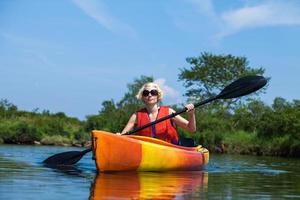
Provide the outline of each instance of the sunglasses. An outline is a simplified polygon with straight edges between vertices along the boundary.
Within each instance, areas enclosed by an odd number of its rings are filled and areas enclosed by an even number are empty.
[[[149,96],[150,93],[151,95],[152,96],[157,96],[158,95],[158,91],[157,90],[153,90],[149,91],[150,90],[144,90],[142,93],[143,96],[145,97]]]

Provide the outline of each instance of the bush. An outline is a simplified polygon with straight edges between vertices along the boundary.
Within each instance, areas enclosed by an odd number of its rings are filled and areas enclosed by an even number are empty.
[[[29,124],[23,121],[11,122],[10,120],[0,124],[0,135],[2,139],[5,143],[15,143],[28,144],[32,144],[35,142],[33,141],[38,141],[41,139],[42,135],[38,130],[38,128],[31,124]]]
[[[202,132],[198,132],[194,135],[191,134],[192,138],[193,137],[197,144],[200,144],[209,149],[210,151],[215,152],[223,152],[224,150],[223,144],[224,138],[224,133],[216,131],[206,130]]]
[[[237,131],[235,132],[230,132],[226,134],[226,137],[224,137],[224,144],[226,148],[226,150],[230,153],[247,154],[251,154],[256,153],[254,154],[259,154],[259,152],[257,152],[257,145],[255,141],[256,137],[256,134],[254,133],[250,133],[243,131]]]
[[[90,140],[90,134],[82,131],[79,131],[74,134],[74,139],[80,142],[82,142]]]
[[[46,145],[53,145],[66,146],[70,146],[74,143],[73,142],[71,139],[64,137],[60,135],[51,135],[53,136],[48,136],[44,137],[41,141],[41,144]]]

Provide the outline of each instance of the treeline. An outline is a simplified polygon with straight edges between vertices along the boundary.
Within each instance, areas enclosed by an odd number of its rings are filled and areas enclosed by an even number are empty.
[[[31,112],[18,110],[17,106],[11,103],[5,99],[0,100],[0,143],[27,144],[31,144],[60,145],[82,145],[85,141],[89,140],[89,137],[83,128],[85,123],[77,119],[66,116],[63,112],[60,112],[52,114],[46,110],[39,113],[37,112]]]
[[[280,97],[275,98],[272,104],[268,105],[259,100],[259,94],[266,91],[267,87],[256,93],[242,98],[216,101],[207,105],[196,109],[197,131],[194,135],[179,129],[180,138],[185,142],[184,138],[191,138],[195,144],[201,144],[206,147],[212,152],[285,156],[300,156],[300,100],[294,100],[290,102]],[[154,81],[153,77],[141,76],[128,85],[128,89],[120,101],[108,100],[104,101],[98,114],[87,116],[86,120],[82,121],[67,116],[63,113],[50,113],[49,111],[35,112],[19,111],[17,107],[6,100],[0,101],[0,143],[34,143],[64,145],[82,145],[90,140],[90,131],[94,129],[116,132],[121,132],[131,115],[144,105],[134,97],[144,83]],[[247,75],[263,75],[265,71],[262,67],[250,67],[246,57],[237,57],[230,55],[213,55],[206,52],[197,57],[187,58],[188,67],[180,69],[179,81],[183,81],[186,91],[185,95],[189,102],[198,102],[215,95],[234,80]],[[176,111],[182,108],[177,105],[172,105]]]
[[[192,138],[196,144],[201,144],[213,152],[265,155],[290,156],[300,156],[300,100],[296,100],[289,102],[278,96],[274,101],[272,105],[267,105],[261,101],[255,100],[245,104],[241,104],[233,110],[229,110],[214,104],[203,107],[196,110],[197,129],[196,133],[191,134],[179,129],[180,138]],[[31,144],[36,143],[51,145],[82,145],[90,140],[89,134],[91,130],[95,129],[116,132],[121,131],[132,113],[138,109],[139,105],[120,107],[111,100],[103,103],[103,107],[98,115],[89,116],[86,121],[80,121],[75,118],[71,118],[62,113],[50,114],[48,110],[40,113],[23,111],[18,111],[17,107],[5,100],[0,101],[0,142],[5,143]]]

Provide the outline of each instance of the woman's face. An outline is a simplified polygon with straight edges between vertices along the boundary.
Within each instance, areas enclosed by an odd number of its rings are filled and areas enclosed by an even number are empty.
[[[151,86],[146,86],[143,91],[142,94],[142,98],[144,103],[148,105],[155,104],[158,102],[158,91],[155,87],[150,85]]]

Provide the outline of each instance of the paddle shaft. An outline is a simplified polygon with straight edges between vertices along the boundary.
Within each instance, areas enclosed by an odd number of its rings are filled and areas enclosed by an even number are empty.
[[[126,134],[132,134],[144,129],[151,126],[161,122],[168,119],[172,118],[187,111],[187,108],[185,108],[177,112],[171,114],[167,116],[161,118],[152,122],[135,129],[125,133]],[[219,98],[219,96],[215,96],[215,97],[210,98],[201,102],[194,104],[194,108],[195,108],[208,103]]]

